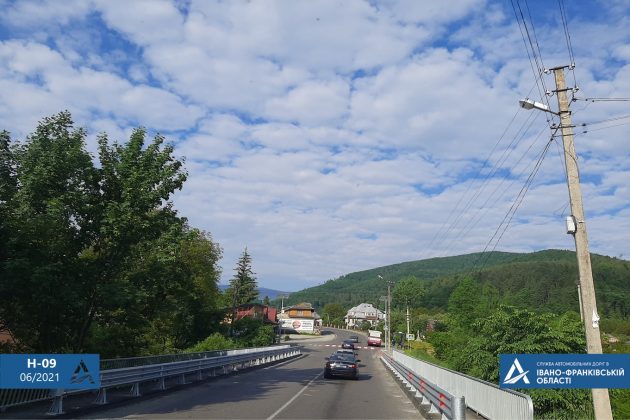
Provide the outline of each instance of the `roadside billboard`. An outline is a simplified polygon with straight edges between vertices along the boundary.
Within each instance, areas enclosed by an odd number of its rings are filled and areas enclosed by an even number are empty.
[[[279,320],[280,324],[280,328],[284,330],[292,330],[298,332],[303,332],[314,333],[314,319],[301,319],[291,318],[289,319],[283,319]]]

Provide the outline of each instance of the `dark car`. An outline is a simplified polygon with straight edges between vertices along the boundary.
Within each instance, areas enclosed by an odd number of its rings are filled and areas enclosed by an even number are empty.
[[[353,355],[347,354],[333,353],[327,360],[324,370],[324,378],[328,379],[335,377],[344,377],[358,380],[359,376],[358,364],[360,360],[355,358]]]
[[[349,341],[352,341],[354,343],[359,343],[359,337],[357,335],[353,335],[349,337]]]
[[[348,340],[344,340],[341,345],[341,348],[346,349],[350,349],[354,350],[355,348],[354,344],[352,341]]]
[[[338,354],[348,354],[356,356],[358,354],[353,351],[355,350],[347,349],[338,349],[337,351],[332,354],[340,353]]]

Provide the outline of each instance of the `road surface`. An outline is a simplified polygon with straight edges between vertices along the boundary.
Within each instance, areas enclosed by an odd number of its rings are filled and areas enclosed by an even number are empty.
[[[78,415],[82,418],[166,418],[239,419],[420,419],[420,414],[387,371],[378,358],[379,349],[366,348],[366,337],[361,337],[359,355],[360,377],[358,381],[343,379],[323,379],[324,361],[350,332],[334,330],[320,338],[302,340],[302,356],[273,366],[245,371],[233,376],[215,379],[113,405]]]

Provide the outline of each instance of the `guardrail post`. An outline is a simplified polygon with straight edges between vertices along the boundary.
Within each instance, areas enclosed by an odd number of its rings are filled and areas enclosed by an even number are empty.
[[[53,396],[53,401],[50,407],[48,412],[45,414],[50,415],[59,415],[64,414],[63,409],[63,403],[64,389],[55,389],[50,391]]]
[[[158,384],[157,389],[161,390],[165,390],[166,388],[165,383],[165,379],[163,376],[158,379]]]
[[[452,401],[452,415],[453,420],[465,420],[466,416],[466,408],[465,399],[462,395],[462,397],[454,397]]]
[[[139,387],[140,383],[138,382],[137,382],[133,384],[130,391],[130,396],[134,397],[138,397],[141,395],[140,392]]]
[[[94,404],[102,405],[107,404],[107,389],[105,388],[100,388],[98,392],[97,396],[94,401]]]

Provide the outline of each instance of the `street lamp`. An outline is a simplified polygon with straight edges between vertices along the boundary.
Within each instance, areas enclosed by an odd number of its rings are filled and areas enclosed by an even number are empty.
[[[385,336],[386,346],[386,352],[391,353],[391,294],[391,281],[387,280],[387,290],[386,313]],[[379,273],[378,278],[385,280]]]
[[[597,313],[596,300],[584,213],[577,161],[577,157],[574,144],[573,128],[567,95],[567,90],[564,73],[564,66],[551,69],[554,73],[559,112],[553,112],[547,106],[528,99],[519,101],[521,107],[525,109],[539,109],[559,116],[565,158],[566,172],[571,211],[571,218],[576,222],[568,232],[574,236],[579,277],[578,296],[580,300],[580,308],[583,319],[588,354],[602,354],[602,349],[599,325],[599,317]],[[599,420],[612,418],[608,389],[592,389],[593,402],[595,418]]]
[[[528,98],[526,98],[522,100],[519,100],[519,103],[522,108],[527,110],[536,109],[551,113],[557,115],[559,114],[555,112],[550,110],[549,106],[546,105],[542,103],[534,101]]]

